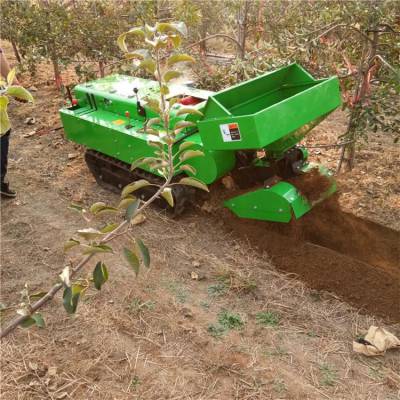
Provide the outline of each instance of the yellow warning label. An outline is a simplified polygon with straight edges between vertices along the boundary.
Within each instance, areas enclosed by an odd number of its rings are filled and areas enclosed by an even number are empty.
[[[116,125],[120,125],[124,124],[124,120],[120,119],[118,119],[111,122]]]

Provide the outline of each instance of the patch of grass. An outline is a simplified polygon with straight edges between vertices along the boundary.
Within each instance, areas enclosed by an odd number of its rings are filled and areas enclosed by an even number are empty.
[[[179,303],[185,303],[187,300],[188,296],[187,289],[179,283],[177,282],[169,282],[167,285],[167,289],[174,295]]]
[[[218,316],[218,321],[220,325],[224,327],[228,330],[235,329],[241,329],[244,325],[244,323],[240,316],[240,315],[232,313],[226,310],[222,310],[220,314]]]
[[[210,324],[207,329],[208,333],[213,337],[218,338],[222,336],[231,330],[238,330],[242,329],[244,325],[244,321],[242,319],[239,314],[232,313],[226,310],[222,310],[218,315],[218,322],[215,324]]]
[[[134,375],[132,379],[131,378],[130,387],[134,390],[136,390],[137,389],[141,382],[138,376],[136,375]]]
[[[208,286],[207,291],[209,296],[214,297],[218,297],[224,295],[228,290],[228,289],[227,285],[223,282],[218,282],[218,283]]]
[[[369,366],[369,370],[368,375],[373,379],[378,381],[382,380],[385,376],[383,372],[376,368],[370,367]]]
[[[275,379],[273,383],[273,389],[279,394],[283,394],[287,389],[287,387],[284,381],[285,380],[279,379]]]
[[[200,301],[199,305],[204,309],[207,310],[210,308],[210,303],[206,301]]]
[[[273,312],[265,311],[261,312],[256,313],[256,320],[257,324],[265,326],[269,326],[274,327],[278,325],[280,320],[280,318],[278,314]]]
[[[320,381],[321,385],[326,386],[334,386],[335,382],[337,378],[337,374],[335,370],[327,364],[323,364],[319,367],[321,374],[321,379]]]
[[[265,353],[265,355],[270,356],[279,356],[277,357],[286,356],[289,354],[287,350],[283,348],[278,346],[272,350],[267,350]]]
[[[256,281],[249,276],[246,276],[245,274],[234,271],[224,268],[215,273],[217,280],[224,284],[230,290],[239,294],[247,294],[251,293],[255,291],[257,287]]]
[[[218,324],[210,324],[207,329],[207,330],[211,337],[218,338],[222,336],[226,333],[226,329],[220,325]]]
[[[153,310],[155,306],[155,302],[151,300],[144,302],[139,298],[133,298],[128,308],[130,312],[135,314],[141,311],[146,310]]]

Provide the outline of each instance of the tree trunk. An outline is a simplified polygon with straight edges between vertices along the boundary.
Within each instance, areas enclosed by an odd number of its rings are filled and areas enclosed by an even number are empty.
[[[53,55],[52,60],[53,67],[54,73],[55,83],[58,90],[60,90],[62,86],[62,80],[59,67],[58,61],[56,57],[54,56]]]
[[[105,65],[103,60],[100,60],[98,64],[99,64],[99,68],[100,76],[102,79],[105,75]]]
[[[245,54],[245,47],[247,35],[248,27],[248,16],[250,4],[250,0],[242,0],[239,8],[237,16],[238,30],[238,41],[240,44],[240,52],[239,57],[244,60]]]
[[[21,57],[19,53],[18,49],[15,42],[13,41],[11,41],[11,42],[15,56],[18,63],[21,63]]]
[[[373,33],[372,42],[366,42],[365,46],[369,46],[368,51],[364,52],[359,67],[359,76],[354,95],[354,105],[360,105],[357,109],[351,112],[348,130],[348,137],[352,142],[344,149],[338,166],[338,170],[341,165],[341,161],[345,160],[347,165],[348,170],[352,170],[354,166],[356,149],[356,130],[361,111],[360,107],[362,107],[368,92],[369,85],[371,78],[371,68],[373,67],[374,59],[377,53],[379,35],[377,28]]]

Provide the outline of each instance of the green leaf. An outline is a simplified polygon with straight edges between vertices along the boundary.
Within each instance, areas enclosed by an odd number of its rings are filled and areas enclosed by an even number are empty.
[[[118,206],[118,209],[125,209],[131,204],[136,201],[136,198],[132,196],[129,195],[129,197],[127,197],[121,200]]]
[[[46,324],[41,314],[39,313],[34,313],[31,318],[35,321],[36,326],[38,326],[40,328],[44,328]]]
[[[64,252],[66,252],[71,249],[71,248],[80,244],[80,241],[77,240],[73,238],[70,238],[69,240],[65,242],[64,247]]]
[[[145,54],[139,51],[135,51],[133,52],[129,52],[124,55],[124,58],[127,60],[137,60],[141,61],[145,59]]]
[[[70,209],[75,211],[82,212],[84,211],[84,207],[81,206],[77,204],[73,203],[72,203],[67,207]]]
[[[195,59],[192,57],[186,54],[175,54],[171,56],[170,56],[167,61],[167,65],[170,66],[180,62],[195,62]]]
[[[185,171],[190,173],[194,175],[198,174],[197,173],[196,169],[192,166],[188,164],[184,164],[179,167],[181,171]]]
[[[167,85],[162,85],[160,89],[160,93],[163,95],[168,95],[169,93],[169,89]]]
[[[194,108],[188,108],[187,107],[179,109],[176,115],[191,114],[201,116],[203,116],[203,113],[198,110]]]
[[[130,267],[134,270],[136,276],[138,275],[139,271],[139,260],[136,254],[129,249],[125,247],[123,249],[123,254],[125,258],[128,262]]]
[[[126,39],[127,33],[125,32],[118,36],[117,40],[117,44],[121,50],[125,53],[129,52],[128,51],[125,41]]]
[[[182,37],[178,35],[173,35],[168,38],[172,41],[173,46],[175,49],[179,48],[182,42]]]
[[[117,40],[117,43],[120,48],[123,52],[128,52],[125,41],[126,41],[126,37],[129,35],[135,36],[145,37],[145,34],[142,28],[140,27],[135,27],[124,33],[119,36]]]
[[[161,193],[161,195],[167,202],[171,207],[174,207],[174,200],[171,188],[167,187]]]
[[[156,114],[160,114],[161,112],[160,105],[158,100],[153,98],[145,98],[145,100],[150,109],[156,113]]]
[[[135,216],[137,211],[140,204],[140,199],[137,199],[136,201],[132,203],[127,207],[126,214],[126,220],[129,221]]]
[[[185,161],[192,158],[204,156],[204,154],[202,151],[198,150],[187,150],[183,152],[182,152],[180,156],[180,160],[183,161]]]
[[[20,325],[22,328],[27,328],[35,324],[36,323],[35,319],[31,318],[33,317],[29,317],[23,321]]]
[[[94,203],[90,208],[90,211],[95,215],[99,215],[110,212],[115,212],[119,210],[115,208],[108,206],[103,202],[96,202],[98,203]]]
[[[160,22],[156,24],[156,30],[161,33],[178,33],[184,36],[188,35],[187,34],[187,28],[184,22],[166,23],[164,22]]]
[[[8,85],[12,85],[13,82],[15,78],[16,73],[16,69],[14,68],[10,70],[7,76],[7,83]]]
[[[94,213],[95,214],[100,210],[105,207],[106,207],[106,204],[103,202],[97,202],[93,204],[90,208],[90,212]]]
[[[86,228],[77,231],[78,235],[82,236],[85,240],[89,241],[94,240],[102,236],[103,236],[102,232],[93,228]]]
[[[105,207],[99,210],[96,214],[97,215],[102,215],[108,213],[114,213],[118,211],[118,209],[114,207],[108,206]]]
[[[196,188],[209,192],[209,190],[207,186],[204,183],[197,179],[189,177],[185,177],[180,180],[179,183],[180,184],[196,187]]]
[[[37,292],[29,295],[29,299],[32,300],[37,300],[43,297],[47,294],[47,292],[41,291],[39,292]]]
[[[119,225],[118,223],[111,223],[109,224],[108,224],[101,229],[100,228],[100,232],[104,234],[114,231]]]
[[[147,180],[143,179],[136,181],[124,187],[121,193],[121,198],[125,198],[126,197],[130,194],[137,190],[147,186],[152,185]]]
[[[183,129],[189,127],[197,126],[196,125],[196,124],[190,121],[179,121],[175,124],[174,129],[174,130]]]
[[[177,151],[181,152],[191,147],[197,143],[195,143],[190,141],[186,141],[182,143],[181,143],[179,147],[179,150]]]
[[[84,288],[83,286],[77,284],[73,284],[71,287],[67,287],[64,289],[63,298],[63,305],[68,314],[72,314],[76,312],[77,307],[78,303],[81,293]]]
[[[163,81],[167,83],[171,80],[177,78],[182,75],[181,72],[180,72],[173,70],[169,70],[165,72],[163,76]]]
[[[27,101],[33,103],[34,101],[33,96],[30,94],[31,93],[21,86],[9,86],[6,91],[6,94],[10,96],[14,97],[18,99]]]
[[[151,58],[147,58],[147,59],[142,60],[139,65],[139,68],[145,69],[147,71],[153,74],[155,73],[156,67],[155,63]]]
[[[82,246],[86,249],[83,252],[83,254],[87,254],[106,253],[112,253],[113,251],[111,247],[103,244],[99,245],[84,245]]]
[[[8,131],[11,127],[10,121],[7,113],[8,103],[9,105],[9,100],[7,96],[2,95],[1,97],[0,95],[0,124],[2,132],[4,132]]]
[[[141,239],[137,238],[136,241],[137,246],[144,264],[146,268],[149,268],[150,266],[150,256],[148,248],[146,247]]]
[[[151,127],[153,125],[159,125],[161,123],[161,119],[158,117],[154,117],[156,118],[151,118],[146,122],[145,127],[148,128],[146,127]]]
[[[108,280],[108,271],[106,266],[103,262],[99,261],[96,265],[93,271],[93,277],[94,285],[97,290],[101,290],[102,285]]]
[[[159,142],[157,142],[149,140],[148,142],[147,140],[147,144],[152,147],[154,147],[162,151],[164,148],[164,147],[163,143]]]

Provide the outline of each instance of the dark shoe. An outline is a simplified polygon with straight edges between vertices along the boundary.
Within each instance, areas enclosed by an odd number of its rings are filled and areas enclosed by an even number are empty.
[[[1,183],[1,196],[3,197],[12,198],[16,197],[16,192],[10,189],[8,183]]]

